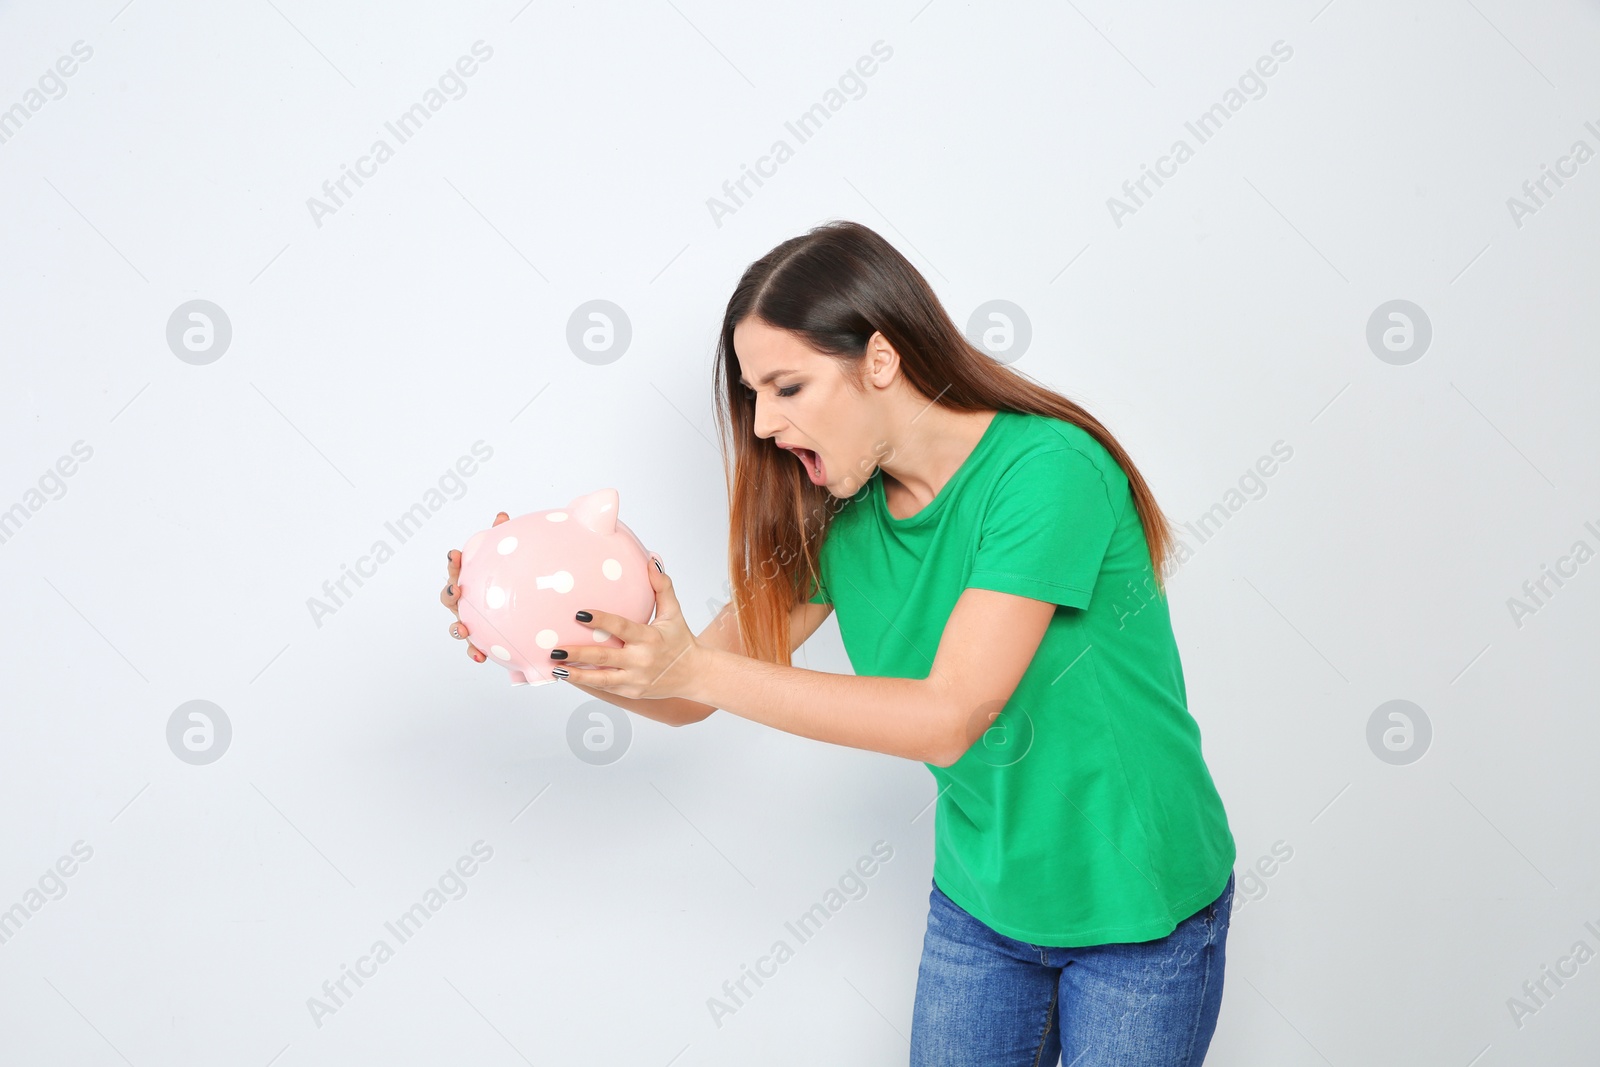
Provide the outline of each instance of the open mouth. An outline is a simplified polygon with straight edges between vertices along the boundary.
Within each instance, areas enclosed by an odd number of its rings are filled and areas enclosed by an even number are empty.
[[[795,446],[781,445],[780,447],[792,452],[801,461],[814,485],[825,485],[825,468],[819,455],[815,451]]]

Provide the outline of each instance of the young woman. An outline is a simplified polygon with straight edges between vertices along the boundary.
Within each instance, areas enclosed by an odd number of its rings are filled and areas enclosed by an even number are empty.
[[[1161,579],[1173,540],[1149,488],[1117,440],[1082,407],[999,363],[964,340],[917,269],[874,231],[839,221],[782,243],[746,270],[725,310],[715,372],[718,424],[730,444],[730,603],[699,636],[688,629],[669,577],[653,572],[657,611],[649,625],[572,604],[578,618],[621,638],[626,647],[579,646],[552,650],[570,684],[621,707],[676,726],[702,720],[718,709],[798,735],[925,762],[938,784],[930,909],[913,1010],[911,1064],[1188,1066],[1201,1064],[1218,1018],[1233,890],[1234,842],[1191,715]],[[789,655],[836,609],[853,677],[791,667]],[[443,602],[455,611],[460,553],[451,552]]]

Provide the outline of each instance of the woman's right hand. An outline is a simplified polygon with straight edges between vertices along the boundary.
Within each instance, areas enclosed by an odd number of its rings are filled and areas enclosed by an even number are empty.
[[[451,624],[449,630],[451,636],[463,640],[469,637],[468,628],[459,618],[458,603],[460,594],[459,577],[462,553],[458,550],[452,550],[447,554],[448,564],[448,581],[440,596],[441,601],[456,617],[456,621]],[[486,661],[486,655],[468,641],[466,647],[470,658],[479,663]],[[505,512],[499,512],[491,525],[497,525],[509,521],[509,515]]]

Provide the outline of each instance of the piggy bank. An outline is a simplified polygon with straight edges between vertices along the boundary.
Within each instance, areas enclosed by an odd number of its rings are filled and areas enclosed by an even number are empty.
[[[557,680],[549,671],[561,663],[549,659],[550,649],[580,644],[622,647],[624,643],[604,630],[575,620],[577,610],[604,611],[646,624],[652,618],[656,598],[646,569],[654,556],[618,517],[619,495],[609,487],[575,498],[564,508],[532,512],[473,534],[462,549],[457,610],[472,644],[508,671],[512,685],[544,685]]]

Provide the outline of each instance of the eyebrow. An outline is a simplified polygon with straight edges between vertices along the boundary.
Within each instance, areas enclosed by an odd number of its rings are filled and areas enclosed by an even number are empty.
[[[797,373],[796,371],[789,369],[781,369],[769,373],[761,378],[759,384],[766,385],[781,375]],[[749,384],[741,374],[738,383],[748,388]]]

